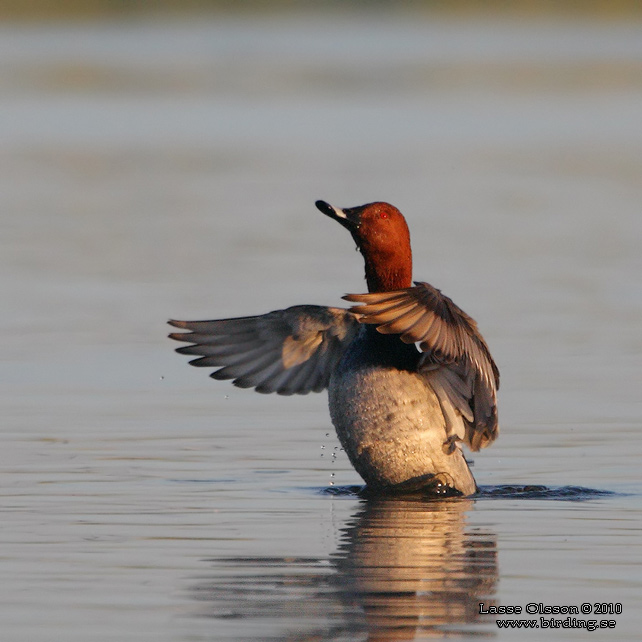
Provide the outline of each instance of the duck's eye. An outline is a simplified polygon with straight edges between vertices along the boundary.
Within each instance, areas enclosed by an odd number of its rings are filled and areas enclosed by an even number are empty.
[[[385,211],[381,211],[379,215],[381,219],[388,219],[389,217],[389,213]]]

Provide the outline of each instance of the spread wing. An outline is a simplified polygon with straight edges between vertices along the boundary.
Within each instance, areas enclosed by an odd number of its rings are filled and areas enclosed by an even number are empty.
[[[398,334],[405,343],[418,343],[423,355],[420,362],[420,370],[430,382],[440,401],[450,434],[455,434],[464,439],[474,451],[491,444],[498,435],[496,392],[499,386],[499,372],[490,354],[489,350],[474,321],[449,298],[427,283],[415,282],[415,287],[389,292],[344,296],[345,300],[366,304],[350,308],[361,323],[376,324],[378,331],[384,334]],[[464,430],[458,430],[462,423]]]
[[[170,338],[192,344],[176,349],[178,353],[201,356],[189,363],[194,366],[220,368],[210,375],[217,380],[232,379],[235,385],[244,388],[255,388],[258,392],[288,395],[323,391],[328,385],[330,375],[344,351],[355,335],[359,325],[355,316],[345,309],[308,305],[300,305],[258,316],[205,321],[169,321],[170,325],[189,331],[169,334]]]

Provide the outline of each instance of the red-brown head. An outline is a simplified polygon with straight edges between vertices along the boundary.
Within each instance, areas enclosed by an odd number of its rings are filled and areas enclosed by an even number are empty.
[[[375,202],[356,207],[343,209],[336,208],[319,199],[315,204],[320,211],[340,223],[350,231],[360,251],[364,257],[367,284],[370,292],[380,292],[406,288],[412,286],[412,260],[409,231],[405,219],[399,210],[392,205],[382,202]]]

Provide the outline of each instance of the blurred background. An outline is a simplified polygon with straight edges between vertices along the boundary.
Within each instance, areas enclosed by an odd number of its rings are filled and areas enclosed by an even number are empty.
[[[167,630],[162,616],[192,613],[186,591],[207,557],[256,555],[259,575],[262,555],[298,554],[328,562],[353,507],[314,494],[320,488],[360,483],[334,439],[323,394],[291,399],[267,397],[207,379],[206,372],[189,368],[167,339],[167,318],[197,319],[256,314],[300,303],[340,305],[343,293],[364,291],[362,260],[348,234],[313,208],[319,197],[341,207],[385,199],[400,208],[410,222],[416,277],[440,288],[477,320],[501,369],[500,412],[502,435],[489,451],[475,454],[475,476],[480,484],[580,485],[639,494],[642,357],[642,10],[639,2],[240,2],[0,1],[0,297],[0,361],[5,521],[1,541],[9,566],[0,594],[11,639],[121,639],[126,625],[154,639],[213,639],[184,618]],[[504,556],[500,574],[505,600],[551,598],[563,577],[567,593],[614,586],[618,595],[589,595],[589,600],[639,602],[640,588],[632,558],[633,509],[628,504],[588,507],[575,522],[560,510],[506,512],[481,501],[457,523],[492,524]],[[594,538],[569,552],[564,538],[579,525]],[[640,627],[629,618],[618,630],[635,637]],[[602,564],[596,571],[577,571],[596,559]]]
[[[508,14],[518,14],[529,15],[540,14],[577,16],[588,15],[603,17],[616,16],[629,17],[641,11],[640,3],[635,0],[560,0],[516,0],[510,3],[503,0],[401,0],[396,2],[392,0],[357,0],[353,2],[342,2],[338,0],[325,0],[321,2],[310,0],[245,0],[238,2],[230,0],[116,0],[33,0],[27,3],[16,0],[4,0],[0,6],[3,16],[14,18],[43,19],[53,18],[120,17],[133,15],[168,14],[179,15],[192,12],[210,13],[220,11],[239,11],[262,12],[319,9],[341,9],[350,8],[370,11],[383,8],[428,10],[449,13],[485,13],[492,11]]]
[[[2,286],[7,309],[3,342],[9,381],[50,384],[77,350],[110,349],[109,365],[82,352],[67,370],[73,386],[141,372],[121,365],[139,356],[141,368],[170,350],[163,336],[165,318],[252,314],[297,303],[338,304],[340,294],[363,289],[361,259],[352,252],[352,241],[313,209],[317,197],[344,207],[374,200],[389,200],[407,214],[413,236],[416,278],[433,282],[477,318],[504,372],[504,417],[540,421],[555,406],[563,418],[609,415],[602,403],[637,417],[625,404],[639,383],[641,301],[639,240],[642,161],[642,25],[633,2],[499,3],[385,3],[189,3],[97,2],[3,3],[0,30],[0,205],[3,219]],[[552,389],[550,403],[523,403],[533,388]],[[193,372],[184,376],[205,387],[211,383]]]

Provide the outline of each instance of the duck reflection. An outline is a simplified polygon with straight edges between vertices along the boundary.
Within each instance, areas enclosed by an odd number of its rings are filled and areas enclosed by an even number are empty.
[[[345,536],[336,556],[337,579],[343,599],[349,599],[362,610],[369,635],[367,639],[372,641],[416,639],[417,633],[442,635],[447,631],[480,631],[467,626],[479,622],[479,602],[492,603],[497,579],[497,557],[495,537],[486,532],[466,530],[466,512],[473,504],[471,500],[427,501],[418,498],[382,498],[368,501],[359,511],[353,524],[345,529]]]
[[[221,619],[233,618],[241,638],[242,623],[261,622],[263,639],[301,640],[367,640],[371,642],[426,639],[435,637],[493,635],[494,631],[479,614],[479,602],[492,605],[498,575],[496,537],[489,531],[467,528],[466,513],[474,503],[466,499],[427,501],[423,498],[389,497],[362,500],[353,516],[340,531],[338,550],[329,559],[301,558],[255,558],[207,560],[215,565],[216,575],[194,588],[193,597],[208,604],[203,615]]]

